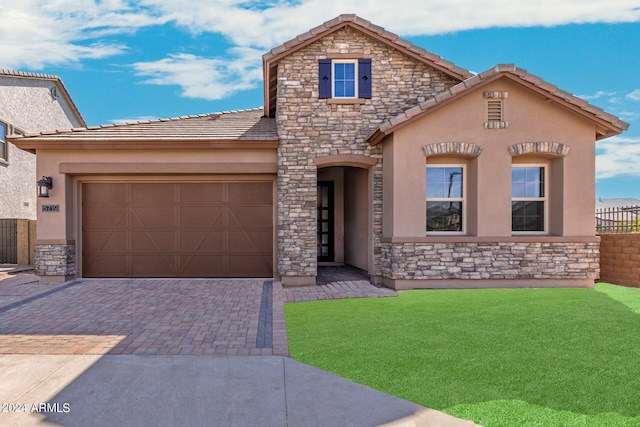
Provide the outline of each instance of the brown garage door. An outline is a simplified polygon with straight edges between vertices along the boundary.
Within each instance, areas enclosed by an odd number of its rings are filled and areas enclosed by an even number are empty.
[[[259,182],[191,183],[85,183],[82,187],[82,257],[83,277],[272,277],[273,217],[272,182]]]

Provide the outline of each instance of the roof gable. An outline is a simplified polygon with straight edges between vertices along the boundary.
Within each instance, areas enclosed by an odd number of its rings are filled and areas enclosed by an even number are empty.
[[[596,126],[596,140],[610,137],[619,134],[628,128],[629,124],[582,99],[571,94],[512,64],[500,64],[480,74],[475,75],[448,89],[437,94],[424,102],[385,122],[368,138],[369,143],[373,145],[380,143],[384,137],[392,133],[398,129],[443,106],[452,103],[473,91],[477,90],[500,78],[506,78],[523,86],[531,91],[542,95],[561,106],[576,113],[593,122]]]
[[[279,60],[291,54],[328,35],[347,27],[357,30],[401,52],[406,55],[426,64],[458,80],[462,80],[471,77],[472,73],[420,47],[414,45],[410,42],[387,30],[353,14],[343,14],[290,40],[279,46],[272,49],[263,56],[263,63],[265,99],[265,115],[272,116],[275,110],[275,103],[277,95],[277,64]]]
[[[61,78],[55,75],[30,72],[16,71],[14,70],[0,69],[0,79],[11,79],[30,80],[49,81],[55,85],[55,96],[59,96],[63,99],[79,126],[87,126],[85,121],[70,95]]]

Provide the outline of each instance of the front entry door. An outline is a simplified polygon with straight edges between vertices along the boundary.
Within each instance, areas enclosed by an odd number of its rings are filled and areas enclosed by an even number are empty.
[[[334,262],[334,187],[332,181],[319,181],[317,187],[317,249],[319,262]]]

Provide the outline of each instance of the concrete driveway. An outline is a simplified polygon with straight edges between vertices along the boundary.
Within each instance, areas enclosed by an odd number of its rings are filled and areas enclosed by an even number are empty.
[[[39,285],[24,274],[21,279],[8,278],[0,282],[0,425],[127,426],[372,426],[376,425],[473,426],[472,424],[368,388],[288,358],[283,308],[285,299],[304,300],[374,295],[389,296],[391,291],[368,288],[362,283],[342,283],[306,290],[282,290],[278,282],[267,280],[160,280],[82,279],[59,285]]]

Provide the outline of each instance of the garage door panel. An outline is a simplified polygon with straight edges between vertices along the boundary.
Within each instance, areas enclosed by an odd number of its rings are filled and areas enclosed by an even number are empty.
[[[131,205],[157,205],[163,202],[171,204],[176,201],[176,183],[134,183],[130,185],[130,201]]]
[[[84,216],[83,227],[87,229],[111,229],[117,226],[126,226],[127,216],[127,210],[126,206],[104,206],[96,207],[93,206],[84,208]]]
[[[83,276],[88,277],[270,277],[273,273],[273,228],[272,181],[261,182],[213,183],[83,183]],[[117,203],[108,199],[112,196],[117,199]]]
[[[243,230],[245,231],[231,231],[229,234],[229,253],[234,254],[247,253],[251,253],[255,252],[263,254],[272,252],[272,233],[269,231]]]
[[[171,253],[176,251],[176,233],[172,231],[153,230],[143,231],[144,232],[132,231],[131,234],[131,252],[137,252],[158,251],[160,252]]]
[[[244,229],[251,228],[272,228],[273,224],[272,215],[272,206],[250,206],[248,207],[235,207],[229,208],[229,223],[231,227]]]
[[[225,253],[227,249],[224,244],[225,240],[225,232],[221,231],[182,231],[179,236],[180,246],[180,250],[188,252],[202,252],[210,254],[221,254]]]
[[[223,227],[223,206],[200,206],[186,207],[182,206],[180,209],[180,225],[184,228]]]
[[[180,199],[183,204],[194,204],[198,205],[207,204],[216,204],[223,201],[224,193],[224,184],[220,183],[185,183],[180,185]]]
[[[131,265],[132,277],[178,277],[176,256],[170,255],[145,254],[131,254]]]
[[[247,204],[251,205],[262,204],[272,204],[273,194],[272,186],[270,182],[262,182],[258,183],[229,183],[229,203],[233,205],[240,204]]]
[[[226,277],[225,264],[225,257],[221,255],[196,255],[194,256],[181,256],[180,258],[181,268],[180,277]]]
[[[106,254],[102,254],[98,256],[88,257],[87,256],[83,257],[83,268],[91,270],[91,277],[129,277],[130,275],[128,264],[129,260],[127,256],[123,254],[114,254],[110,255]]]
[[[126,247],[126,233],[122,231],[92,231],[86,238],[83,248],[86,251],[93,252],[112,253],[116,254],[120,252],[123,247]]]
[[[169,207],[165,206],[148,207],[136,206],[129,209],[131,227],[136,228],[174,228],[177,223],[177,210],[174,206]]]
[[[128,196],[126,183],[106,183],[99,186],[91,186],[90,191],[83,191],[83,203],[89,203],[93,205],[98,204],[107,205],[115,203],[122,203],[126,202]]]
[[[271,277],[273,268],[272,267],[271,258],[246,255],[248,256],[229,256],[229,266],[230,270],[239,272],[237,277]]]

